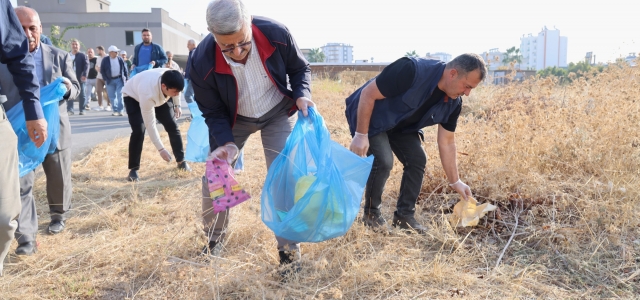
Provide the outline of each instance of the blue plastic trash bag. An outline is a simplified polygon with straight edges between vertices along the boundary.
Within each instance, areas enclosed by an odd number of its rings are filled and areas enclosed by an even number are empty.
[[[50,84],[40,89],[40,103],[43,108],[43,114],[48,124],[47,126],[48,136],[43,145],[38,149],[29,137],[26,127],[26,122],[23,107],[21,102],[12,107],[6,114],[18,138],[18,144],[19,166],[20,177],[22,177],[39,166],[43,162],[46,155],[54,152],[56,148],[60,130],[59,102],[67,91],[61,76]]]
[[[137,74],[144,71],[149,70],[153,68],[153,65],[149,64],[144,64],[146,65],[136,66],[131,72],[129,78],[130,79]]]
[[[323,119],[314,108],[309,108],[307,117],[303,117],[302,113],[298,112],[298,120],[282,151],[269,168],[262,193],[262,220],[277,236],[300,242],[319,242],[344,235],[351,226],[359,211],[364,188],[373,163],[373,155],[363,159],[339,144],[331,140]]]
[[[187,141],[185,157],[186,160],[194,162],[205,162],[209,152],[209,131],[201,112],[198,107],[197,103],[195,101],[187,104],[191,112],[192,118],[187,134]]]

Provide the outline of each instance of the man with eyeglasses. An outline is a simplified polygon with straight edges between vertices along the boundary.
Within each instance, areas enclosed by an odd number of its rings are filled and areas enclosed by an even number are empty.
[[[312,106],[310,87],[310,67],[287,28],[279,22],[263,17],[251,16],[240,0],[215,0],[209,4],[206,15],[210,35],[205,38],[193,53],[190,68],[190,77],[196,100],[209,128],[211,156],[234,163],[238,153],[252,133],[260,132],[268,168],[283,148],[296,120],[295,114],[298,109],[306,116],[308,107]],[[202,201],[204,224],[204,230],[210,240],[203,250],[203,254],[220,255],[229,217],[229,211],[214,214],[206,180],[203,175]],[[299,269],[300,249],[299,243],[276,236],[283,275]],[[291,89],[287,89],[287,76],[290,83]]]
[[[382,193],[393,166],[393,154],[402,163],[404,168],[396,209],[394,213],[392,225],[401,229],[425,234],[428,229],[415,219],[415,205],[421,189],[427,160],[426,154],[422,146],[424,139],[422,128],[438,124],[437,141],[441,162],[451,188],[457,192],[465,199],[472,195],[470,188],[460,180],[457,167],[456,154],[455,132],[462,105],[462,95],[469,96],[470,92],[485,78],[487,70],[484,61],[476,54],[463,54],[448,63],[436,60],[413,58],[402,58],[386,67],[379,75],[368,82],[346,99],[346,115],[353,139],[349,149],[356,154],[362,156],[374,154],[373,166],[366,185],[363,221],[364,225],[375,230],[388,231],[386,220],[381,216]]]

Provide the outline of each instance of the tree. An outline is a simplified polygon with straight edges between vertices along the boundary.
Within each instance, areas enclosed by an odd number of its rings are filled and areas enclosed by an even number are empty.
[[[415,58],[419,57],[419,56],[415,50],[410,51],[412,52],[407,52],[405,53],[405,57],[417,57]]]
[[[325,60],[325,54],[318,48],[312,48],[309,53],[308,58],[309,62],[324,62]]]
[[[75,29],[80,29],[88,27],[107,27],[110,25],[106,23],[89,23],[87,24],[83,24],[72,26],[66,27],[62,32],[60,26],[56,25],[52,25],[50,35],[49,37],[53,45],[58,48],[62,49],[66,51],[70,51],[70,41],[64,39],[64,36],[68,30]]]
[[[512,63],[519,64],[522,62],[522,56],[519,49],[514,46],[507,50],[503,58],[502,62],[504,65],[508,65]]]

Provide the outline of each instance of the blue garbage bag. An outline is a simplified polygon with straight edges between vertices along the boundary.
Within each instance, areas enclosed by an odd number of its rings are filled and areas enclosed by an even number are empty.
[[[149,64],[144,64],[146,65],[137,66],[132,70],[129,76],[129,80],[130,79],[137,74],[144,71],[149,70],[153,68],[153,65]]]
[[[187,104],[191,112],[192,118],[187,134],[187,141],[185,157],[186,160],[194,162],[205,162],[209,152],[209,131],[201,112],[198,107],[197,103],[195,101]]]
[[[344,235],[351,226],[359,211],[364,188],[373,164],[373,156],[363,158],[356,155],[341,145],[331,140],[323,119],[314,108],[309,108],[307,118],[299,111],[297,122],[282,151],[269,168],[262,193],[261,205],[262,220],[277,236],[300,242],[319,242]]]
[[[60,130],[59,102],[67,91],[62,79],[64,78],[60,77],[50,84],[40,89],[40,103],[43,108],[43,114],[48,124],[47,128],[48,136],[43,145],[38,149],[29,137],[26,127],[26,121],[22,104],[21,102],[17,104],[7,111],[7,116],[18,138],[19,171],[21,178],[39,166],[43,162],[46,155],[54,152],[56,148]]]

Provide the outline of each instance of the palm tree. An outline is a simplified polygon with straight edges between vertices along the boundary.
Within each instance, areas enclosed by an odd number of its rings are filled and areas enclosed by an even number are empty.
[[[419,57],[419,56],[415,50],[410,51],[412,52],[407,52],[405,53],[405,57]]]
[[[318,48],[312,48],[309,53],[308,55],[309,57],[308,58],[309,62],[324,62],[325,60],[325,54]]]
[[[519,65],[522,61],[522,55],[520,54],[520,50],[514,46],[507,50],[503,58],[502,63],[506,65],[508,65],[513,62]]]

